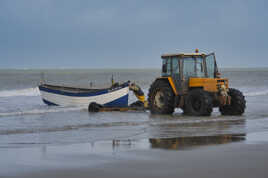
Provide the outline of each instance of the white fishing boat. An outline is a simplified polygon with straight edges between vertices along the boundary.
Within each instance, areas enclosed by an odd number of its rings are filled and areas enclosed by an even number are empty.
[[[43,100],[45,104],[50,105],[69,106],[88,107],[90,103],[94,102],[108,107],[128,107],[129,86],[129,82],[124,83],[119,85],[114,85],[110,88],[98,89],[94,89],[80,88],[61,86],[46,84],[40,84],[39,89]]]

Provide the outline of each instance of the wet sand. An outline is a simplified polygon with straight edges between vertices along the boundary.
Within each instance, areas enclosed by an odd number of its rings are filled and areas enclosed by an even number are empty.
[[[162,142],[143,141],[132,141],[128,140],[122,141],[107,141],[98,143],[94,145],[86,143],[82,144],[47,146],[40,147],[16,148],[9,148],[7,155],[3,155],[3,148],[0,153],[6,160],[10,160],[6,166],[1,165],[1,170],[5,170],[3,176],[8,176],[34,178],[45,178],[49,177],[66,178],[72,177],[79,178],[90,177],[99,178],[138,177],[204,177],[208,178],[223,177],[241,177],[245,178],[250,177],[268,177],[267,169],[268,159],[268,140],[267,133],[262,134],[249,135],[243,139],[234,139],[213,137],[213,139],[204,138],[201,144],[195,141],[191,142],[188,140],[182,143],[182,140],[170,142],[170,140],[165,140]],[[169,147],[167,143],[171,143]],[[258,140],[257,138],[263,138]]]

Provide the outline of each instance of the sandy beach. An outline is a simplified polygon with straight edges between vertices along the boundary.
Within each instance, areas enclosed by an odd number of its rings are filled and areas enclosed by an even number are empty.
[[[105,141],[97,143],[94,145],[88,143],[67,145],[33,147],[1,149],[0,154],[3,160],[7,160],[7,163],[1,162],[2,177],[10,176],[15,177],[35,178],[56,177],[68,178],[74,177],[78,178],[91,177],[112,177],[116,178],[121,177],[128,177],[132,178],[139,177],[205,177],[209,178],[220,177],[267,177],[267,172],[268,154],[267,156],[268,144],[267,133],[260,133],[256,134],[250,134],[247,136],[229,140],[231,137],[207,137],[194,139],[197,140],[203,139],[202,143],[193,142],[191,145],[189,139],[186,144],[178,141],[167,147],[167,140],[164,140],[165,148],[161,143],[156,146],[148,143],[144,140],[140,141]]]

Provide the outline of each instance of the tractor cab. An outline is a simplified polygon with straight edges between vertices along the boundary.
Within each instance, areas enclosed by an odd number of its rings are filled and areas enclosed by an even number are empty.
[[[222,84],[227,85],[224,87],[228,87],[228,79],[219,79],[220,77],[217,66],[215,54],[213,53],[208,54],[200,53],[196,49],[196,53],[186,53],[170,54],[166,54],[161,56],[163,61],[162,68],[162,77],[171,77],[175,87],[177,93],[184,94],[188,92],[188,90],[194,87],[199,87],[204,88],[212,92],[217,92],[217,86]],[[220,82],[217,83],[218,79]]]
[[[208,55],[197,53],[190,54],[186,54],[182,53],[183,54],[172,54],[162,55],[163,62],[162,69],[162,76],[164,77],[173,75],[177,75],[181,74],[182,79],[183,78],[188,79],[191,77],[200,78],[208,77],[206,78],[215,78],[218,71],[214,53],[212,53]]]

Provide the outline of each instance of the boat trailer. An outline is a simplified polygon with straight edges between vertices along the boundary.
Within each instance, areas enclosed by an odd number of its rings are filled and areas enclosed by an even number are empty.
[[[138,101],[135,102],[131,104],[127,107],[110,107],[99,104],[95,102],[90,103],[88,107],[88,111],[91,112],[108,112],[117,111],[121,112],[132,111],[146,111],[148,108],[148,101],[147,101],[143,91],[142,90],[138,85],[134,83],[130,83],[129,86],[129,90],[132,91],[138,100]]]

